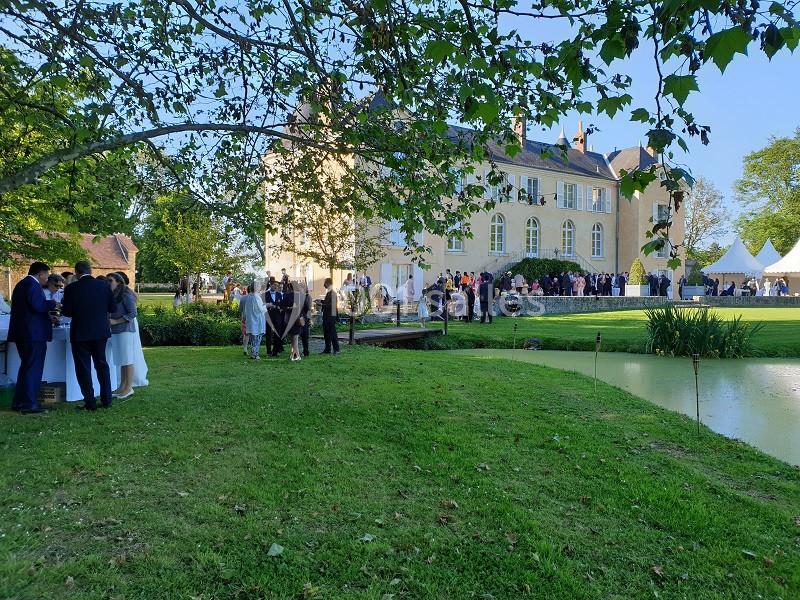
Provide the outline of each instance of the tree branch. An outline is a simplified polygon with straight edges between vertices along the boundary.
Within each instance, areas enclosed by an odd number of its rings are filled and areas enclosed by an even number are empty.
[[[281,131],[273,128],[240,124],[209,123],[205,124],[191,123],[183,123],[122,135],[113,139],[93,142],[79,146],[54,152],[36,161],[14,174],[0,179],[0,194],[12,191],[26,184],[33,183],[46,172],[61,163],[112,150],[176,133],[212,131],[262,134],[337,153],[352,153],[354,148],[334,143],[327,144]]]

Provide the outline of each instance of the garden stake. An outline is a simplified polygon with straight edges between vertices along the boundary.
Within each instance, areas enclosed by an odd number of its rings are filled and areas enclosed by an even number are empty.
[[[516,337],[518,324],[516,322],[514,323],[513,332],[512,355],[512,358],[515,353],[516,345]]]
[[[601,334],[602,333],[598,332],[596,337],[595,350],[594,375],[594,385],[595,399],[596,397],[597,372],[597,367],[598,353],[600,348],[601,342]]]
[[[700,357],[698,353],[694,353],[692,356],[694,373],[695,377],[696,399],[696,410],[697,430],[697,434],[700,435],[700,424],[699,401],[699,393],[698,376]]]

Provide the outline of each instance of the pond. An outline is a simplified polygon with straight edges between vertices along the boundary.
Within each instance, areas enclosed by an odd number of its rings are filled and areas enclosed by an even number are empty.
[[[702,360],[699,373],[701,422],[716,432],[742,440],[772,455],[795,465],[800,464],[800,359],[755,359]],[[683,413],[694,418],[696,414],[694,378],[691,359],[620,353],[600,353],[598,359],[598,379],[616,386],[665,408]],[[489,349],[452,351],[456,353],[492,359],[499,358],[518,360],[581,373],[593,377],[594,371],[594,352],[501,350]]]

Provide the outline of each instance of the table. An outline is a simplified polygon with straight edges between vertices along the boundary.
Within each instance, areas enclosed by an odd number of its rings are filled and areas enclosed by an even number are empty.
[[[75,372],[68,327],[53,328],[53,340],[47,344],[47,351],[42,378],[43,382],[51,383],[62,382],[66,384],[66,401],[79,401],[83,399]],[[7,353],[8,376],[15,383],[21,361],[15,343],[8,343]],[[112,391],[117,388],[117,370],[114,362],[110,339],[106,346],[106,356],[109,366]],[[99,396],[99,384],[94,369],[91,370],[95,396]],[[8,339],[8,328],[0,329],[0,342]]]

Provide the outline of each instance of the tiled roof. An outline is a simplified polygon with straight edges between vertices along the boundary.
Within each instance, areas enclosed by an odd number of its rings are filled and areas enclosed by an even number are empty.
[[[569,174],[613,180],[617,179],[602,154],[594,152],[582,152],[576,149],[569,148],[565,151],[557,145],[527,139],[525,148],[512,158],[506,155],[501,144],[495,141],[489,141],[488,146],[491,160],[501,163],[529,167]],[[472,130],[454,126],[450,128],[451,136],[468,142]]]
[[[138,251],[138,249],[130,238],[123,234],[115,234],[100,238],[97,242],[93,241],[95,236],[88,234],[82,234],[82,238],[79,243],[87,252],[93,266],[100,268],[115,268],[126,269],[134,266],[129,253]]]

